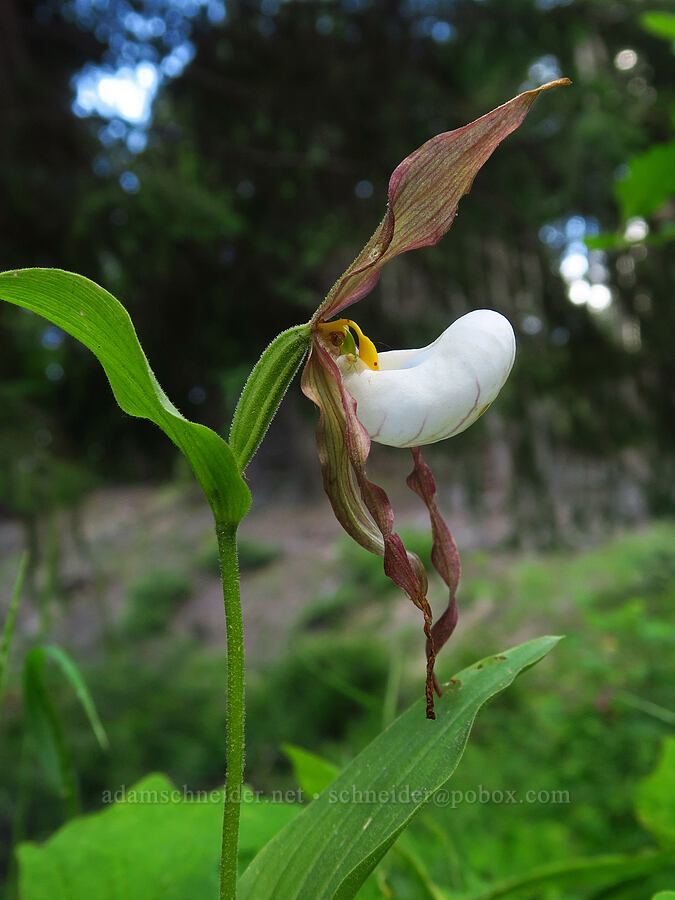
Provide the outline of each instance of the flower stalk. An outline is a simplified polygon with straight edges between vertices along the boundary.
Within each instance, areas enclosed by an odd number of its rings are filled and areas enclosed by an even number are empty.
[[[238,870],[237,868],[240,813],[243,780],[245,703],[243,626],[240,597],[236,534],[236,525],[218,522],[216,528],[220,569],[223,591],[226,625],[227,659],[226,704],[226,769],[220,874],[220,900],[236,900]]]

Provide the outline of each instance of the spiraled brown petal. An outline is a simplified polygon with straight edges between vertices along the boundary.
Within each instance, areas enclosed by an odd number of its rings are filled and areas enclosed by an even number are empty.
[[[413,470],[407,479],[407,484],[425,502],[430,516],[433,540],[431,557],[433,565],[449,589],[449,602],[445,611],[432,627],[430,644],[427,648],[427,652],[433,652],[437,655],[456,627],[458,616],[456,594],[461,572],[460,559],[454,539],[435,502],[436,487],[432,472],[422,457],[420,447],[411,448],[414,464]],[[437,692],[441,696],[440,686],[434,675],[434,685]]]
[[[384,571],[391,580],[405,591],[424,617],[424,629],[427,640],[427,677],[426,682],[427,718],[433,718],[433,667],[435,659],[431,609],[427,600],[427,576],[423,565],[416,555],[406,550],[400,537],[393,529],[394,519],[392,507],[385,491],[366,477],[366,464],[370,449],[370,438],[356,416],[356,403],[343,386],[341,374],[331,354],[315,338],[302,380],[302,391],[321,409],[317,437],[325,490],[338,520],[351,537],[371,552],[384,556]]]

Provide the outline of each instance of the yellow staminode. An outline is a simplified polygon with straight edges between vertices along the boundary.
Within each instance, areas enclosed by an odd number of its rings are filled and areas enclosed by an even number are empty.
[[[354,321],[346,319],[340,319],[333,321],[319,324],[318,329],[323,332],[347,334],[349,328],[353,329],[356,333],[358,337],[358,351],[359,357],[364,364],[372,370],[377,371],[379,368],[377,351],[372,341],[364,334],[360,328]]]

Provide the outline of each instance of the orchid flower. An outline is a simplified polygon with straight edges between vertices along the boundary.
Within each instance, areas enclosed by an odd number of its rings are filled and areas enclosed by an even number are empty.
[[[373,343],[351,319],[331,319],[370,293],[384,264],[405,251],[436,244],[451,226],[461,197],[469,191],[474,177],[501,141],[519,126],[539,93],[570,81],[562,78],[521,94],[467,126],[433,137],[399,164],[389,182],[387,211],[381,223],[351,266],[339,278],[310,322],[311,336],[310,353],[302,377],[302,390],[320,409],[317,437],[324,487],[340,525],[364,548],[384,557],[384,571],[423,613],[427,655],[426,716],[434,719],[434,691],[441,693],[434,671],[435,656],[454,630],[458,617],[456,594],[461,569],[456,545],[436,505],[434,480],[419,447],[461,433],[489,407],[507,378],[515,358],[515,339],[509,321],[493,310],[476,310],[455,321],[435,342],[420,350],[397,350],[378,354]],[[427,597],[427,575],[419,558],[406,550],[394,527],[393,509],[384,490],[369,480],[365,472],[371,440],[397,447],[411,447],[414,466],[406,483],[421,497],[429,511],[433,540],[431,561],[449,589],[449,605],[435,623]]]

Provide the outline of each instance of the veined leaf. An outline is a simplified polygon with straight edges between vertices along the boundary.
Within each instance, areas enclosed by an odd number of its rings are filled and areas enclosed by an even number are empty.
[[[338,767],[319,756],[294,745],[286,744],[281,747],[292,764],[294,775],[304,794],[309,798],[316,796],[330,784],[339,774]],[[403,865],[416,881],[423,892],[423,897],[439,900],[441,892],[431,880],[422,861],[411,844],[406,842],[406,834],[402,834],[392,849],[396,853],[398,862]],[[374,895],[380,898],[386,896],[377,886],[376,875],[384,871],[381,866],[377,873],[371,874],[358,893],[359,900],[365,900],[364,896]]]
[[[223,790],[188,793],[175,787],[164,775],[153,774],[126,790],[112,793],[110,806],[99,812],[71,820],[41,845],[26,842],[18,848],[21,900],[186,900],[217,900]],[[244,788],[241,821],[240,855],[247,862],[272,836],[298,813],[300,806],[254,799],[250,791]]]
[[[240,900],[346,900],[355,896],[360,886],[416,813],[445,784],[461,759],[475,716],[482,705],[513,682],[516,676],[546,655],[560,638],[543,636],[497,656],[490,657],[459,673],[437,705],[437,720],[425,720],[423,701],[416,703],[383,732],[349,764],[329,787],[261,851],[240,879]]]
[[[157,381],[139,342],[129,315],[124,308],[110,293],[83,276],[55,269],[26,269],[0,273],[0,298],[37,313],[63,329],[90,349],[101,362],[119,406],[130,415],[149,419],[164,431],[187,457],[219,523],[238,524],[250,506],[250,493],[240,475],[230,447],[214,431],[185,419],[166,396]]]

